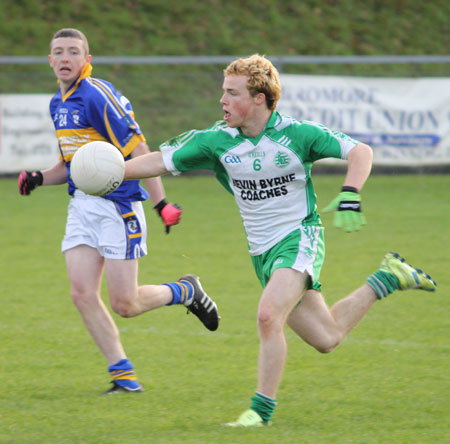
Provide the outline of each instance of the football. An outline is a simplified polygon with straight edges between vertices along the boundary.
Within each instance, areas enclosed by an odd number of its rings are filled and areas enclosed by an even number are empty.
[[[70,167],[71,177],[77,188],[88,194],[96,196],[102,196],[110,193],[119,187],[123,180],[125,169],[125,162],[122,153],[113,145],[107,142],[101,141],[94,141],[84,145],[77,150],[72,159]]]

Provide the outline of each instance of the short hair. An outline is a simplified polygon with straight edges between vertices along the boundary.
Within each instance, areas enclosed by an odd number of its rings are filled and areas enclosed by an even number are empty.
[[[73,38],[78,39],[82,41],[84,50],[85,50],[85,54],[88,55],[89,53],[89,46],[88,41],[86,37],[82,32],[77,29],[71,28],[63,28],[56,32],[50,42],[50,51],[51,53],[52,45],[53,41],[58,38]]]
[[[281,85],[278,72],[274,65],[265,57],[258,54],[256,54],[244,59],[241,58],[234,61],[224,70],[224,76],[237,75],[244,75],[248,77],[247,88],[251,96],[253,97],[260,93],[265,94],[267,107],[271,110],[275,110],[276,106],[281,94]]]

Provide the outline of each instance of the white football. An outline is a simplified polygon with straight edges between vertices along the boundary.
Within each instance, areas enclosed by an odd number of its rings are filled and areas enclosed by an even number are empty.
[[[77,188],[88,194],[96,196],[102,196],[110,193],[119,187],[123,180],[125,171],[125,162],[122,153],[113,145],[107,142],[101,141],[95,141],[86,144],[79,148],[75,153],[72,159],[70,167],[71,177]]]

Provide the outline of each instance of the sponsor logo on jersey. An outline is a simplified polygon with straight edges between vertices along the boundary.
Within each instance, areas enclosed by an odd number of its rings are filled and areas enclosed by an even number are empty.
[[[288,184],[296,179],[295,176],[295,172],[290,174],[271,178],[261,179],[257,181],[253,179],[232,179],[231,185],[240,190],[240,197],[244,200],[254,201],[258,200],[262,200],[280,197],[288,194]]]
[[[249,158],[260,158],[265,157],[266,153],[264,152],[250,152],[248,155]]]
[[[235,164],[242,163],[242,161],[239,156],[235,155],[226,155],[224,158],[224,162],[228,164]]]
[[[275,156],[274,159],[275,166],[279,168],[284,168],[289,165],[290,161],[290,159],[289,155],[283,152],[279,151],[278,151]]]

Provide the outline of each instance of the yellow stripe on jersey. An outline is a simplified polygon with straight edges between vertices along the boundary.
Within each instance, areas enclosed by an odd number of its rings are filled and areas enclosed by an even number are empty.
[[[130,239],[142,237],[142,233],[138,233],[136,234],[128,234],[128,238],[130,238]]]
[[[121,146],[114,133],[108,119],[107,110],[107,104],[105,104],[104,111],[104,120],[107,131],[110,138],[114,145],[121,150],[124,157],[127,157],[136,147],[140,142],[144,142],[146,141],[145,137],[141,134],[134,134],[127,144],[123,147]]]
[[[60,154],[60,161],[64,157],[64,161],[66,162],[70,161],[77,150],[86,143],[94,141],[107,141],[95,128],[89,127],[91,128],[63,129],[56,130],[56,134],[63,156]]]
[[[135,212],[133,211],[129,212],[125,214],[122,214],[122,217],[125,219],[126,218],[135,216]]]
[[[92,84],[96,85],[98,87],[108,96],[111,101],[111,102],[115,107],[118,112],[124,117],[126,113],[123,108],[118,102],[117,100],[108,90],[103,84],[92,78],[91,80]]]
[[[104,107],[104,120],[106,128],[108,132],[108,134],[113,144],[120,149],[121,149],[121,146],[114,133],[109,122],[109,120],[107,114],[107,110],[108,104],[106,103]]]
[[[94,141],[105,141],[110,143],[110,140],[104,138],[95,128],[92,127],[88,128],[66,129],[56,130],[56,135],[63,154],[63,157],[60,152],[60,160],[62,160],[64,155],[64,161],[67,162],[71,160],[75,152],[82,146],[87,143]],[[109,125],[108,133],[110,134],[111,140],[114,140],[114,145],[119,148],[125,157],[129,155],[141,141],[145,142],[145,138],[141,135],[134,134],[125,147],[121,147]]]
[[[141,135],[135,134],[125,146],[121,150],[125,158],[126,157],[136,148],[136,146],[141,142],[146,142],[146,141],[145,137],[141,134],[139,134]]]

